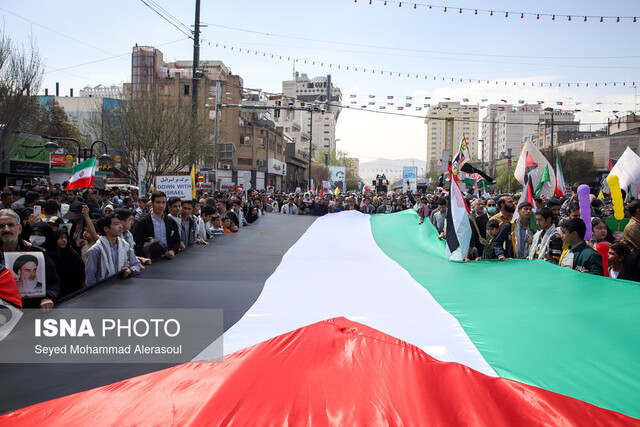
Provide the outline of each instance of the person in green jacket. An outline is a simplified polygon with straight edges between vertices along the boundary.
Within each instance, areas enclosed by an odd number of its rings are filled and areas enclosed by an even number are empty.
[[[581,218],[571,218],[561,222],[562,238],[564,243],[569,245],[567,250],[564,251],[560,259],[560,266],[571,268],[578,271],[598,275],[603,275],[602,257],[583,240],[586,232],[586,226],[584,222]]]

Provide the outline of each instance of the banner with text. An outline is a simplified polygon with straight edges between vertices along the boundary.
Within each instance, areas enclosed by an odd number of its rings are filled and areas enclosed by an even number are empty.
[[[178,197],[182,200],[192,199],[192,184],[191,177],[187,175],[183,176],[160,176],[156,177],[156,191],[163,191],[166,195],[167,199],[174,196]]]

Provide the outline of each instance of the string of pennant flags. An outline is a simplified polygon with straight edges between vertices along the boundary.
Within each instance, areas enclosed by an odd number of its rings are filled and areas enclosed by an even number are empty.
[[[525,81],[466,78],[406,72],[390,71],[373,68],[332,63],[324,61],[300,58],[279,54],[260,51],[219,43],[212,42],[204,40],[208,45],[217,48],[261,57],[285,62],[305,64],[352,72],[366,73],[383,76],[402,78],[406,78],[461,83],[473,83],[487,85],[519,86],[528,87],[630,87],[636,86],[636,81],[580,82],[543,82]]]
[[[445,13],[450,12],[456,14],[471,14],[475,16],[480,14],[492,16],[504,16],[506,19],[511,17],[520,19],[533,18],[536,20],[545,19],[549,19],[553,21],[559,20],[589,22],[614,22],[618,23],[625,22],[637,23],[637,16],[595,15],[574,13],[572,14],[559,14],[539,12],[526,12],[511,10],[506,10],[486,9],[452,6],[448,6],[410,2],[395,0],[358,0],[352,2],[372,5],[374,2],[385,6],[389,5],[414,10],[440,11]]]
[[[528,102],[522,99],[510,102],[508,99],[492,100],[483,97],[477,105],[458,105],[459,102],[469,103],[471,98],[460,98],[456,100],[447,97],[442,100],[435,101],[429,96],[422,97],[389,95],[385,96],[349,94],[349,102],[345,102],[347,108],[361,108],[396,109],[400,110],[411,109],[418,111],[429,108],[436,109],[445,109],[450,108],[454,111],[465,110],[476,111],[483,110],[516,112],[521,111],[531,111],[536,112],[543,111],[547,105],[552,105],[555,112],[560,113],[599,113],[606,112],[617,113],[623,111],[633,111],[635,107],[631,103],[595,101],[595,109],[585,109],[581,106],[586,103],[579,101],[558,101],[552,102],[542,101]],[[452,105],[445,103],[449,101],[456,103]],[[507,106],[495,105],[501,103]],[[537,104],[538,108],[531,108]],[[614,106],[613,109],[605,106]],[[485,103],[490,105],[479,105]]]
[[[622,112],[639,112],[623,106],[633,105],[620,102],[608,102],[596,101],[595,105],[599,108],[592,109],[577,108],[586,103],[579,101],[562,101],[548,102],[541,100],[530,102],[521,99],[511,103],[507,99],[493,100],[481,97],[480,102],[490,105],[464,105],[448,97],[443,98],[443,101],[435,101],[429,96],[402,96],[388,95],[384,96],[374,95],[360,95],[361,101],[357,100],[358,94],[349,94],[349,103],[344,103],[340,108],[357,108],[364,109],[368,108],[381,110],[416,111],[422,111],[428,109],[450,109],[454,112],[468,110],[472,112],[478,112],[483,109],[492,112],[521,112],[525,111],[536,112],[543,112],[549,107],[542,107],[546,104],[552,106],[554,113],[559,114],[596,113],[607,113],[616,114]],[[226,92],[221,99],[226,105],[232,101],[232,92]],[[212,107],[215,102],[215,96],[214,92],[209,92],[209,98],[210,104],[205,104],[205,107]],[[285,98],[283,93],[262,92],[268,96],[279,96]],[[243,101],[247,101],[249,92],[243,92]],[[601,108],[599,106],[617,106],[618,109]],[[469,103],[471,98],[460,98],[460,101]],[[565,104],[573,104],[573,108],[566,108]],[[241,107],[254,104],[240,104]],[[322,101],[313,101],[319,105]],[[453,104],[446,104],[449,100]],[[304,95],[302,92],[295,95]],[[503,107],[499,103],[505,104]]]

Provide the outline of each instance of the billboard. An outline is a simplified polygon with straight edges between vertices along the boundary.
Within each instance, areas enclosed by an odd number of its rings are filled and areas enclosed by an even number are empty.
[[[328,180],[330,184],[333,193],[338,186],[342,193],[346,192],[346,166],[328,166],[329,172],[329,178]]]
[[[413,193],[417,193],[417,167],[413,166],[410,167],[406,165],[403,169],[403,175],[402,180],[403,184],[403,193],[406,193],[409,188]]]

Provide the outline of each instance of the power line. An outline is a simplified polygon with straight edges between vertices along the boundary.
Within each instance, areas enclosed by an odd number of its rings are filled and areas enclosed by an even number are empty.
[[[9,11],[5,9],[0,7],[0,10],[10,14],[37,26],[54,33],[71,40],[81,44],[103,52],[111,55],[115,55],[113,53],[98,47],[77,39],[50,28],[40,24],[34,21]]]
[[[46,71],[46,73],[50,73],[55,72],[62,71],[83,66],[92,64],[105,61],[112,59],[132,55],[128,52],[123,54],[110,56],[110,57],[100,59],[75,65]],[[186,40],[190,38],[181,38],[183,39],[176,40],[162,44],[154,45],[160,47]]]
[[[471,123],[506,125],[515,125],[538,126],[540,121],[534,123],[518,122],[474,120],[468,118],[434,117],[412,114],[391,112],[379,110],[361,109],[349,108],[340,104],[333,103],[329,103],[329,106],[345,110],[366,112],[392,116],[401,117],[419,118],[423,120],[427,118],[435,120],[453,120]],[[243,104],[238,104],[218,103],[219,108],[226,108],[230,107],[260,110],[311,111],[312,107],[314,112],[321,112],[317,109],[328,104],[324,102],[319,102],[311,107],[278,106]],[[588,122],[586,123],[578,123],[582,126],[595,125],[607,125],[607,123],[601,122]],[[558,122],[557,126],[567,125],[569,123]]]
[[[587,87],[598,87],[598,85],[616,87],[634,86],[637,81],[583,82],[559,82],[555,83],[514,81],[515,80],[499,80],[479,78],[459,77],[423,74],[401,71],[403,72],[383,70],[373,68],[358,66],[339,64],[325,61],[299,58],[294,56],[260,51],[234,46],[214,42],[214,47],[232,51],[236,50],[240,53],[252,54],[255,56],[270,57],[271,59],[304,64],[326,66],[333,69],[367,73],[392,77],[402,77],[438,81],[438,80],[464,83],[491,84],[499,85],[498,84],[528,87],[560,87],[564,86]],[[209,46],[212,42],[207,42]]]
[[[160,7],[156,8],[155,5],[150,4],[152,0],[141,0],[142,3],[161,17],[171,25],[190,38],[193,38],[193,34],[189,28],[171,15],[170,14],[166,15],[162,12]],[[183,29],[187,27],[187,30]]]

